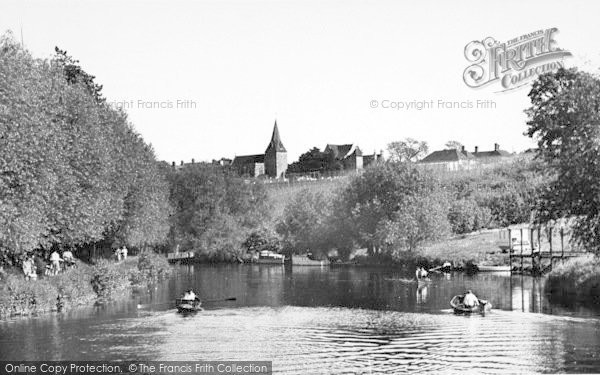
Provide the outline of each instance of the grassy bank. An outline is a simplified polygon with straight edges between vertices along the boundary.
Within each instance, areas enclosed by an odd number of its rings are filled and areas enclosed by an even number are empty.
[[[38,280],[25,280],[19,270],[8,274],[0,289],[0,318],[5,318],[16,315],[28,315],[60,310],[66,310],[76,306],[89,305],[95,302],[102,302],[118,298],[127,294],[131,287],[144,285],[161,279],[167,276],[170,271],[169,265],[164,257],[151,253],[144,253],[137,257],[131,257],[124,261],[118,263],[111,261],[101,260],[92,266],[81,262],[75,267],[70,269],[59,275],[50,277],[43,277]]]
[[[487,230],[453,237],[443,241],[425,245],[419,252],[423,257],[433,259],[439,259],[450,262],[454,264],[458,264],[470,262],[475,264],[496,265],[509,265],[509,257],[508,253],[502,253],[501,246],[505,246],[507,241],[500,238],[499,234],[499,230]]]
[[[574,302],[578,302],[590,305],[600,305],[600,257],[592,255],[589,256],[572,259],[554,268],[549,274],[546,283],[546,290],[550,295],[552,300],[565,304],[570,304]]]

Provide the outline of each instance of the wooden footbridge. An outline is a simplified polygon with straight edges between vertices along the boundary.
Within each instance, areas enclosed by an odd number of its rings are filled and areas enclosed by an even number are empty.
[[[523,225],[521,226],[512,226],[506,229],[505,233],[507,241],[507,246],[502,248],[508,250],[509,254],[509,262],[512,272],[520,273],[528,271],[534,274],[541,274],[551,271],[553,266],[558,262],[563,262],[567,259],[574,257],[579,257],[588,253],[578,248],[570,241],[571,233],[570,228],[562,226],[558,227],[535,225]]]

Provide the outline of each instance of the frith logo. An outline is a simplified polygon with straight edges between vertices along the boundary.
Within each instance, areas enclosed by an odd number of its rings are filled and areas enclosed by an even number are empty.
[[[473,64],[466,68],[463,74],[464,83],[473,88],[478,88],[492,83],[499,82],[503,88],[499,91],[507,91],[523,86],[543,73],[556,70],[564,65],[563,58],[571,56],[570,52],[557,47],[553,36],[559,31],[556,27],[544,30],[540,30],[512,39],[507,42],[501,43],[493,38],[489,37],[480,41],[473,41],[466,45],[464,52],[466,59]]]

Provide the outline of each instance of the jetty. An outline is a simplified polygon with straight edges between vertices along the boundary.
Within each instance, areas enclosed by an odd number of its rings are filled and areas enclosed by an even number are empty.
[[[518,273],[529,271],[535,274],[542,274],[551,271],[553,266],[558,262],[563,262],[568,259],[587,255],[586,251],[578,248],[570,242],[571,229],[563,225],[558,226],[525,224],[511,226],[500,232],[501,239],[506,239],[506,245],[501,248],[509,252],[509,263],[511,272]]]

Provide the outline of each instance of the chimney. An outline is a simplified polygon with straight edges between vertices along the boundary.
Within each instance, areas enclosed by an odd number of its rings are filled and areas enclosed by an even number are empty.
[[[195,159],[193,157],[191,160],[192,165],[193,164],[195,163]]]
[[[475,146],[474,153],[478,153],[478,146]]]
[[[499,151],[499,144],[495,143],[494,146],[494,151]]]
[[[182,160],[181,159],[180,165],[183,166],[184,165],[184,161]]]
[[[463,146],[465,145],[461,146],[461,152],[463,152],[464,154],[465,150],[465,146]]]
[[[173,169],[176,165],[176,164],[173,160],[172,165]]]

